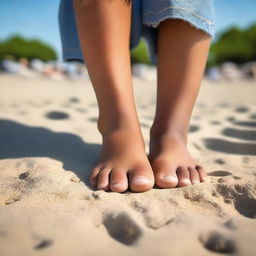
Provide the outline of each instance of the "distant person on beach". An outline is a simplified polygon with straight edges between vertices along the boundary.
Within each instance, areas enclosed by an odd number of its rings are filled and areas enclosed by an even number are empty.
[[[187,142],[189,123],[191,115],[201,82],[207,59],[210,44],[214,29],[212,0],[81,0],[62,0],[60,6],[59,17],[64,59],[85,61],[97,98],[99,110],[98,128],[103,138],[103,145],[101,155],[98,163],[92,170],[90,177],[90,183],[98,189],[117,192],[123,192],[129,189],[135,192],[141,192],[149,190],[156,184],[159,188],[170,188],[186,186],[205,181],[207,176],[204,167],[194,161],[187,149]],[[138,44],[141,37],[145,38],[149,47],[150,58],[153,64],[157,64],[157,99],[155,117],[150,132],[150,152],[147,156],[138,118],[136,111],[132,85],[130,50]]]

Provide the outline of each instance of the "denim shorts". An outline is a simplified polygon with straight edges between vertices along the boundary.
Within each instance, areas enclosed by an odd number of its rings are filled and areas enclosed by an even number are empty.
[[[137,46],[141,38],[146,39],[150,59],[153,64],[157,64],[157,37],[158,27],[161,21],[168,19],[180,19],[185,21],[194,27],[207,33],[208,35],[213,36],[214,32],[214,13],[212,0],[132,0],[132,19],[131,24],[130,47],[132,49]],[[73,0],[61,0],[59,8],[59,26],[61,38],[63,58],[66,61],[75,60],[84,61],[81,50],[77,30],[73,5]]]

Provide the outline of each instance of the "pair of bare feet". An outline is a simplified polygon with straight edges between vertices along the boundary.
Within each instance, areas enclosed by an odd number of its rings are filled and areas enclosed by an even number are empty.
[[[154,135],[153,129],[151,129],[150,135],[150,153],[148,158],[146,154],[144,142],[140,130],[137,128],[126,127],[114,130],[103,135],[103,146],[99,163],[93,169],[90,178],[90,183],[98,189],[107,191],[120,192],[125,192],[128,188],[135,192],[141,192],[149,190],[156,184],[159,188],[168,188],[181,187],[205,181],[206,177],[206,173],[202,166],[197,165],[188,152],[186,145],[186,137],[177,132],[172,132],[159,135]]]
[[[206,33],[195,28],[188,23],[178,19],[167,19],[161,22],[157,29],[157,88],[155,117],[150,132],[150,153],[147,157],[136,111],[132,86],[130,53],[131,15],[131,5],[119,0],[111,1],[98,0],[88,3],[73,0],[80,43],[86,65],[92,82],[99,106],[99,118],[98,127],[103,137],[103,147],[99,163],[93,169],[90,178],[90,182],[99,189],[120,192],[125,192],[129,187],[132,191],[141,192],[151,189],[155,184],[162,188],[170,188],[198,183],[205,180],[206,174],[203,168],[197,165],[188,152],[186,147],[187,139],[187,129],[194,104],[202,79],[210,45],[211,38]]]

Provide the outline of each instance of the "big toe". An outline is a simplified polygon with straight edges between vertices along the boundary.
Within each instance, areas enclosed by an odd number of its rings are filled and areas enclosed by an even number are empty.
[[[137,192],[143,192],[149,190],[153,187],[154,183],[154,178],[152,170],[147,168],[145,169],[136,169],[129,172],[130,188],[132,191]]]

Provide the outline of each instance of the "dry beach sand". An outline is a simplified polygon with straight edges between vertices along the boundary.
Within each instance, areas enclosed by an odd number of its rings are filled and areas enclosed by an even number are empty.
[[[87,183],[88,172],[98,158],[102,138],[96,129],[97,107],[94,94],[89,81],[55,81],[39,78],[30,79],[1,75],[0,80],[0,256],[15,255],[90,255],[143,255],[158,256],[177,255],[256,255],[256,87],[256,83],[243,81],[214,83],[204,81],[192,116],[189,137],[189,148],[196,160],[205,166],[209,173],[208,182],[183,188],[167,189],[156,189],[143,193],[128,193],[120,194],[93,190]],[[153,119],[155,100],[155,82],[134,78],[134,86],[142,129],[147,144],[148,142],[148,130]]]

